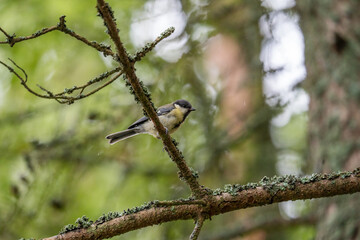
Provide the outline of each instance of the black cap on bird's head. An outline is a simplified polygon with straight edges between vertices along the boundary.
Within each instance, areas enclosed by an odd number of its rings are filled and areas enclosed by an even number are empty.
[[[188,101],[181,99],[179,100],[177,100],[172,104],[176,105],[174,104],[178,105],[183,108],[189,109],[189,111],[195,111],[196,109],[192,107],[192,106]]]

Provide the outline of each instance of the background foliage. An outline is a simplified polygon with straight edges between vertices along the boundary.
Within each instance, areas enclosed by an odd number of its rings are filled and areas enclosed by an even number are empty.
[[[121,79],[91,97],[70,105],[61,105],[54,101],[41,99],[29,94],[5,68],[0,67],[0,239],[7,239],[52,236],[65,225],[84,215],[92,219],[110,211],[120,211],[157,199],[161,200],[187,197],[190,193],[185,184],[178,180],[176,168],[162,148],[161,142],[146,135],[135,137],[110,147],[104,138],[108,133],[124,129],[143,114],[141,107],[135,103]],[[262,94],[262,68],[259,57],[262,40],[258,24],[261,15],[268,11],[257,1],[215,1],[205,5],[203,1],[182,1],[182,10],[187,18],[187,25],[179,39],[188,33],[186,46],[188,50],[178,61],[166,61],[153,52],[136,65],[138,75],[151,92],[154,103],[158,106],[182,98],[189,100],[197,110],[174,136],[189,165],[199,171],[201,184],[217,189],[227,183],[245,183],[259,180],[265,175],[274,175],[278,151],[271,141],[269,121],[281,108],[269,108],[264,102]],[[113,67],[112,63],[94,50],[59,32],[53,32],[40,38],[16,44],[13,48],[2,44],[0,48],[0,57],[2,61],[9,57],[27,71],[32,88],[38,84],[56,92],[85,82]],[[96,17],[95,1],[73,1],[3,0],[0,4],[0,26],[9,33],[15,33],[19,36],[31,34],[44,27],[55,25],[61,15],[66,15],[67,25],[79,34],[96,41],[110,44],[100,18]],[[205,224],[202,234],[225,231],[238,225],[281,216],[277,206],[269,206],[258,209],[250,209],[218,216]],[[136,49],[130,37],[130,28],[144,8],[145,1],[109,1],[115,13],[122,40],[132,54]],[[164,224],[125,234],[113,239],[178,239],[187,238],[193,227],[193,223],[189,221]],[[291,148],[303,156],[305,144],[306,115],[296,115],[286,127],[272,128],[272,134],[280,134],[290,141],[297,138]],[[266,233],[266,239],[310,239],[313,235],[312,227],[298,227]],[[241,81],[233,83],[227,78],[235,71],[240,71]],[[258,232],[253,235],[259,239],[264,239],[264,232]],[[215,59],[220,59],[215,68],[211,67]],[[220,35],[222,40],[216,45]]]

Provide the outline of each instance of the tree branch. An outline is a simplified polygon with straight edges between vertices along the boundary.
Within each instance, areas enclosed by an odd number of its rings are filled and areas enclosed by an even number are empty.
[[[70,88],[65,88],[64,92],[54,93],[39,85],[37,86],[47,94],[40,94],[31,89],[27,84],[27,75],[25,71],[11,59],[9,59],[14,65],[24,73],[25,79],[20,76],[15,70],[5,63],[0,61],[0,64],[4,65],[10,72],[20,79],[21,83],[27,91],[40,98],[53,99],[62,104],[71,104],[78,100],[85,98],[95,93],[115,81],[123,72],[121,72],[121,67],[118,67],[112,70],[103,73],[95,78],[80,86],[74,86]],[[62,16],[59,23],[55,26],[43,29],[29,36],[16,38],[14,34],[10,35],[0,27],[0,31],[7,37],[7,41],[0,42],[0,44],[8,44],[12,47],[15,43],[33,39],[53,31],[57,30],[69,35],[103,53],[104,56],[111,55],[118,62],[118,57],[111,51],[110,47],[102,44],[99,44],[94,41],[90,41],[71,30],[66,25],[65,16]],[[131,59],[132,63],[140,60],[160,42],[174,32],[174,28],[170,28],[165,31],[156,39],[152,42],[147,44],[134,55]],[[113,78],[90,92],[86,94],[83,94],[86,88],[107,78],[116,72],[120,72]],[[70,96],[75,92],[79,91],[76,96]]]
[[[120,77],[123,73],[120,68],[116,68],[110,71],[104,73],[93,79],[89,81],[85,84],[79,87],[75,86],[69,89],[65,89],[63,92],[55,94],[41,86],[37,85],[42,91],[46,92],[45,96],[36,92],[28,86],[27,82],[28,78],[26,73],[24,69],[17,65],[13,60],[9,59],[15,66],[23,72],[24,78],[20,76],[20,74],[16,72],[13,68],[1,61],[0,60],[0,64],[4,65],[6,68],[18,78],[27,91],[40,98],[53,99],[62,104],[70,104],[74,103],[74,101],[82,99],[87,97],[95,93],[113,82]],[[89,92],[83,95],[84,90],[88,87],[107,78],[116,72],[120,72],[112,78],[100,86]],[[70,96],[75,90],[80,92],[75,96]]]
[[[67,27],[65,23],[66,23],[65,16],[61,16],[59,19],[59,23],[57,25],[46,28],[44,28],[36,32],[31,35],[23,37],[15,37],[16,35],[15,34],[11,35],[7,34],[1,27],[0,30],[7,37],[7,41],[0,41],[0,44],[9,44],[12,48],[16,43],[20,42],[33,39],[41,36],[50,32],[57,30],[69,35],[84,43],[89,46],[94,48],[100,52],[104,53],[104,57],[109,55],[115,57],[115,55],[112,51],[110,47],[102,44],[100,44],[94,41],[90,41],[76,33],[72,30],[68,28]]]
[[[137,51],[134,58],[129,60],[133,61],[131,62],[136,62],[141,60],[147,53],[153,50],[158,43],[164,39],[172,34],[175,30],[175,28],[173,27],[171,27],[166,30],[158,37],[151,43],[147,43],[141,50]]]
[[[192,233],[191,234],[189,239],[192,240],[197,240],[203,225],[203,223],[205,219],[205,218],[201,213],[200,215],[196,221],[195,227]]]
[[[208,199],[209,207],[203,205],[198,202],[193,204],[191,203],[198,200],[191,199],[185,200],[177,200],[177,204],[172,206],[157,206],[157,202],[152,202],[144,206],[134,208],[117,215],[107,221],[105,216],[93,223],[89,224],[85,227],[73,226],[73,230],[48,238],[48,240],[63,239],[102,239],[111,237],[141,228],[172,221],[198,218],[197,214],[205,209],[207,218],[217,215],[240,209],[266,205],[291,200],[300,200],[318,198],[360,192],[360,167],[351,172],[346,172],[326,174],[315,174],[304,177],[286,176],[269,178],[265,177],[259,183],[250,183],[246,185],[226,185],[224,189],[220,189],[214,190],[210,198]],[[182,201],[185,204],[178,204]]]
[[[187,165],[180,151],[177,149],[172,140],[161,123],[149,98],[145,93],[135,73],[134,63],[130,61],[129,57],[120,39],[113,13],[108,4],[103,0],[97,0],[97,7],[100,15],[103,19],[109,35],[115,44],[118,56],[128,80],[132,87],[137,98],[141,103],[148,116],[152,120],[167,151],[172,160],[176,163],[181,173],[182,178],[186,181],[194,195],[199,198],[200,198],[206,195],[206,191],[202,189],[189,167]]]

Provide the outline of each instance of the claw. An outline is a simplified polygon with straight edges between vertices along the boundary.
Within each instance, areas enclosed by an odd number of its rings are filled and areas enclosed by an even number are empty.
[[[163,152],[166,152],[164,151],[168,152],[167,148],[164,146],[162,149]]]
[[[169,131],[167,127],[165,127],[166,134],[168,134]]]

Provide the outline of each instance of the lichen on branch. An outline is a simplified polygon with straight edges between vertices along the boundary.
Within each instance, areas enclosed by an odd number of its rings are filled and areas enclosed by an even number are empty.
[[[268,177],[256,183],[252,183],[244,185],[237,184],[229,185],[225,185],[223,189],[214,190],[206,205],[200,200],[191,197],[187,199],[181,199],[170,201],[152,201],[141,206],[126,210],[121,213],[111,213],[102,216],[88,227],[82,227],[73,225],[66,228],[73,229],[58,235],[46,239],[102,239],[111,237],[141,228],[172,221],[180,220],[195,219],[199,220],[198,226],[194,230],[194,235],[200,230],[204,220],[213,216],[241,209],[271,204],[291,200],[301,200],[334,196],[336,195],[349,194],[360,192],[360,167],[351,172],[336,172],[328,174],[314,174],[309,176],[299,177],[293,175]],[[198,213],[205,213],[199,217]],[[87,222],[91,222],[86,217]]]

